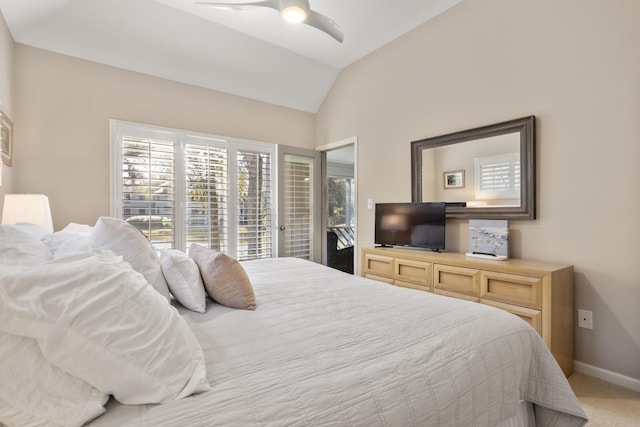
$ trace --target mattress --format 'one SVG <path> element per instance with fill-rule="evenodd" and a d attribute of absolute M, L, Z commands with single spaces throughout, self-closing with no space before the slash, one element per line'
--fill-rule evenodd
<path fill-rule="evenodd" d="M 584 425 L 586 417 L 562 372 L 538 334 L 525 322 L 512 314 L 484 305 L 394 286 L 350 275 L 301 259 L 279 258 L 243 262 L 255 291 L 257 306 L 255 311 L 230 309 L 208 300 L 207 313 L 200 314 L 177 307 L 194 332 L 205 353 L 210 391 L 160 405 L 121 405 L 112 399 L 107 405 L 107 412 L 92 422 L 91 426 L 465 426 L 519 425 L 535 418 L 537 425 L 562 426 Z"/>

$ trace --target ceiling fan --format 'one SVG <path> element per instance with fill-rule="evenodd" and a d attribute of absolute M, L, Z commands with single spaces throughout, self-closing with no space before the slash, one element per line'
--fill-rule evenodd
<path fill-rule="evenodd" d="M 311 9 L 308 0 L 266 0 L 240 3 L 210 2 L 201 1 L 196 3 L 219 9 L 234 10 L 240 10 L 253 7 L 265 7 L 277 10 L 285 21 L 292 23 L 303 23 L 318 29 L 326 33 L 341 43 L 344 37 L 342 30 L 334 20 Z"/>

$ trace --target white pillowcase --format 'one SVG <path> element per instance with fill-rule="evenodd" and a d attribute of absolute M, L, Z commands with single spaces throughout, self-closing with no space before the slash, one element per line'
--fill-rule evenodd
<path fill-rule="evenodd" d="M 127 404 L 159 403 L 182 398 L 194 393 L 209 390 L 203 352 L 188 324 L 166 300 L 148 285 L 144 277 L 118 256 L 109 251 L 96 250 L 51 260 L 29 269 L 0 271 L 0 308 L 0 331 L 36 338 L 45 358 L 68 373 L 84 380 L 106 394 L 113 394 L 118 401 Z"/>
<path fill-rule="evenodd" d="M 42 239 L 45 235 L 49 234 L 49 231 L 45 230 L 41 225 L 25 222 L 17 222 L 14 227 L 31 235 L 38 239 Z"/>
<path fill-rule="evenodd" d="M 170 296 L 167 283 L 163 275 L 158 254 L 141 231 L 122 220 L 109 217 L 100 217 L 94 227 L 91 233 L 91 238 L 95 244 L 104 249 L 111 250 L 117 254 L 123 256 L 125 261 L 131 264 L 134 269 L 142 274 L 151 285 L 170 302 Z"/>
<path fill-rule="evenodd" d="M 45 359 L 35 339 L 0 332 L 0 422 L 10 426 L 21 426 L 48 422 L 64 426 L 80 426 L 105 412 L 104 405 L 108 399 L 107 395 L 99 391 L 82 380 L 70 375 L 53 365 Z"/>
<path fill-rule="evenodd" d="M 73 233 L 79 235 L 90 236 L 93 227 L 85 224 L 71 223 L 69 223 L 65 228 L 60 231 L 65 232 Z"/>
<path fill-rule="evenodd" d="M 162 271 L 169 286 L 170 291 L 181 304 L 188 309 L 196 312 L 203 313 L 206 311 L 206 295 L 200 271 L 195 261 L 182 251 L 170 249 L 170 250 L 160 250 L 160 256 Z"/>
<path fill-rule="evenodd" d="M 0 225 L 0 266 L 12 268 L 15 267 L 28 267 L 46 261 L 51 258 L 51 253 L 48 247 L 40 241 L 39 237 L 27 231 L 22 227 L 17 225 Z"/>
<path fill-rule="evenodd" d="M 62 230 L 44 236 L 42 240 L 50 249 L 54 257 L 58 257 L 74 253 L 91 251 L 98 246 L 91 240 L 91 233 L 92 227 L 85 225 L 71 223 Z"/>

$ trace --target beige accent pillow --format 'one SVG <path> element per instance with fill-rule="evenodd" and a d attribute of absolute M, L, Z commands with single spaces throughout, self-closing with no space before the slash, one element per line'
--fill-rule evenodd
<path fill-rule="evenodd" d="M 233 258 L 223 253 L 204 248 L 196 244 L 192 244 L 189 249 L 189 256 L 195 261 L 199 268 L 207 293 L 212 299 L 221 304 L 233 308 L 255 310 L 256 305 L 254 292 L 248 276 L 239 262 Z"/>

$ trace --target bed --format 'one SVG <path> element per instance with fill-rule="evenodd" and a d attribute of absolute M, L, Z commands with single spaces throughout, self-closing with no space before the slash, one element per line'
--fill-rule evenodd
<path fill-rule="evenodd" d="M 293 258 L 251 260 L 240 264 L 249 280 L 255 295 L 255 310 L 226 307 L 207 297 L 203 313 L 188 309 L 173 298 L 167 308 L 187 324 L 202 352 L 208 386 L 193 388 L 194 392 L 159 404 L 123 404 L 113 397 L 103 400 L 106 412 L 96 411 L 88 426 L 383 426 L 518 426 L 533 425 L 556 426 L 580 426 L 586 424 L 586 417 L 560 369 L 538 334 L 525 322 L 513 315 L 488 306 L 393 286 L 354 276 L 307 261 Z M 74 245 L 73 251 L 87 251 L 87 242 Z M 3 331 L 14 335 L 22 332 L 5 324 Z"/>

